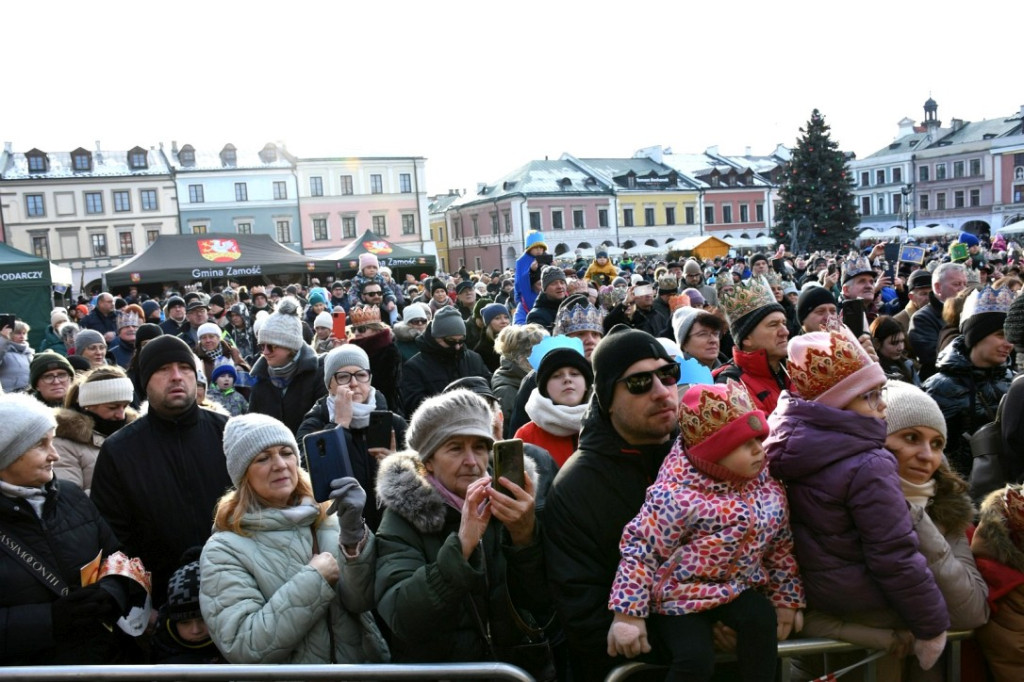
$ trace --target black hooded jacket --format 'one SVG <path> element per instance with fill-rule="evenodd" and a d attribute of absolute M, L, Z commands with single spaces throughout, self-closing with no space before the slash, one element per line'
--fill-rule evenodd
<path fill-rule="evenodd" d="M 457 379 L 472 376 L 478 376 L 490 382 L 491 375 L 479 354 L 463 346 L 458 349 L 442 347 L 432 335 L 430 327 L 415 340 L 420 352 L 411 358 L 404 366 L 399 393 L 405 415 L 410 419 L 418 406 L 424 399 L 441 393 L 448 384 Z"/>

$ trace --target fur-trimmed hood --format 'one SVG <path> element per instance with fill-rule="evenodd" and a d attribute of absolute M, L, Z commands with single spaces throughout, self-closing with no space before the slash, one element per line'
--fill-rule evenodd
<path fill-rule="evenodd" d="M 946 535 L 963 533 L 973 520 L 975 515 L 975 509 L 967 492 L 966 483 L 957 475 L 950 470 L 947 464 L 943 463 L 936 471 L 932 478 L 936 481 L 935 494 L 926 508 L 926 512 L 932 520 Z"/>
<path fill-rule="evenodd" d="M 1003 498 L 1004 488 L 989 493 L 981 505 L 978 527 L 976 531 L 972 549 L 977 548 L 979 541 L 985 548 L 984 553 L 975 552 L 980 556 L 985 556 L 1024 574 L 1024 548 L 1018 547 L 1011 537 L 1006 518 L 1006 506 Z M 1010 486 L 1019 489 L 1021 485 Z"/>
<path fill-rule="evenodd" d="M 398 321 L 393 329 L 394 335 L 399 342 L 413 342 L 424 330 L 415 328 L 403 321 Z"/>
<path fill-rule="evenodd" d="M 55 436 L 86 445 L 94 445 L 94 431 L 95 421 L 86 413 L 68 408 L 61 408 L 54 411 L 57 424 Z M 135 420 L 140 415 L 133 409 L 129 407 L 125 409 L 126 424 Z M 100 436 L 101 442 L 104 437 Z"/>
<path fill-rule="evenodd" d="M 392 510 L 410 523 L 421 533 L 435 533 L 443 529 L 448 507 L 440 492 L 428 481 L 426 470 L 415 451 L 405 450 L 388 456 L 380 463 L 376 484 L 378 504 Z M 531 458 L 524 456 L 524 467 L 534 484 L 535 490 L 539 488 L 539 479 L 535 464 Z"/>

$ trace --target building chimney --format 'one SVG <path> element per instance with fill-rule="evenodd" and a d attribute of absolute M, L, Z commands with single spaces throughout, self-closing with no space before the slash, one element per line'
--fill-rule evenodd
<path fill-rule="evenodd" d="M 749 146 L 745 146 L 745 155 L 746 157 L 750 157 L 751 155 L 751 147 Z"/>
<path fill-rule="evenodd" d="M 13 143 L 9 141 L 5 141 L 4 144 L 4 151 L 8 153 L 12 153 L 12 149 Z"/>
<path fill-rule="evenodd" d="M 178 148 L 176 140 L 172 140 L 171 151 L 173 155 L 177 156 L 178 152 Z"/>

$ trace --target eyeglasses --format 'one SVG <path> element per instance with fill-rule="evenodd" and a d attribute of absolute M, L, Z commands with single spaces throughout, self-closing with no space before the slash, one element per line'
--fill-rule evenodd
<path fill-rule="evenodd" d="M 70 381 L 71 377 L 64 371 L 60 371 L 52 373 L 45 374 L 40 377 L 42 381 L 50 384 L 63 383 Z"/>
<path fill-rule="evenodd" d="M 655 377 L 659 380 L 663 386 L 673 386 L 677 384 L 681 374 L 681 366 L 674 362 L 650 371 L 638 372 L 620 379 L 617 381 L 624 383 L 628 392 L 634 395 L 642 395 L 650 391 Z"/>
<path fill-rule="evenodd" d="M 720 331 L 703 330 L 691 333 L 688 338 L 692 339 L 707 340 L 712 338 L 716 339 L 720 339 L 721 333 Z"/>
<path fill-rule="evenodd" d="M 457 347 L 465 344 L 467 338 L 463 337 L 442 337 L 442 339 L 447 346 L 452 347 Z"/>
<path fill-rule="evenodd" d="M 366 370 L 360 370 L 354 373 L 339 371 L 333 375 L 334 379 L 338 385 L 348 385 L 353 377 L 357 380 L 358 383 L 369 383 L 372 374 Z"/>
<path fill-rule="evenodd" d="M 372 329 L 366 325 L 360 325 L 352 327 L 353 334 L 363 334 Z"/>
<path fill-rule="evenodd" d="M 886 397 L 886 390 L 883 386 L 882 388 L 878 388 L 863 394 L 860 396 L 866 403 L 871 410 L 879 410 L 881 406 L 884 402 Z"/>
<path fill-rule="evenodd" d="M 417 318 L 408 321 L 407 324 L 419 326 L 428 324 L 426 319 Z"/>
<path fill-rule="evenodd" d="M 258 350 L 262 353 L 273 353 L 279 348 L 284 348 L 278 345 L 267 343 L 261 343 L 257 345 Z"/>
<path fill-rule="evenodd" d="M 365 291 L 364 290 L 363 295 L 368 296 L 380 296 L 382 295 L 382 291 Z"/>

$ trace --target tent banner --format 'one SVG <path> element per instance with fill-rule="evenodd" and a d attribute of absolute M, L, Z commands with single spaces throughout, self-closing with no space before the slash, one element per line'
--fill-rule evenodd
<path fill-rule="evenodd" d="M 41 267 L 37 269 L 33 269 L 23 272 L 0 272 L 0 282 L 17 282 L 35 280 L 42 280 L 46 279 L 44 275 L 44 268 Z"/>

